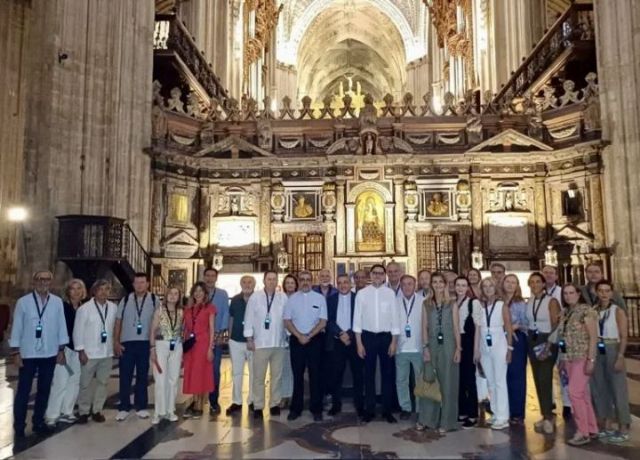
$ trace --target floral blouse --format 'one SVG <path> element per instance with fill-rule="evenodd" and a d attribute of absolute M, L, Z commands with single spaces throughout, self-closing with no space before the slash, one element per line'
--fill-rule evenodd
<path fill-rule="evenodd" d="M 559 339 L 564 339 L 566 346 L 566 353 L 560 352 L 560 360 L 572 360 L 586 358 L 588 354 L 589 342 L 589 335 L 585 323 L 585 319 L 589 318 L 597 322 L 597 314 L 593 308 L 586 304 L 580 304 L 570 309 L 566 310 L 561 319 L 559 326 Z"/>

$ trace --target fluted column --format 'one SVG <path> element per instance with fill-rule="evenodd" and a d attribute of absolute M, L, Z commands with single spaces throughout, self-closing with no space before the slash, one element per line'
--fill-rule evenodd
<path fill-rule="evenodd" d="M 547 217 L 545 191 L 545 179 L 543 175 L 537 175 L 535 178 L 534 189 L 535 193 L 534 194 L 534 216 L 537 233 L 537 249 L 540 249 L 547 241 Z"/>
<path fill-rule="evenodd" d="M 271 184 L 270 180 L 264 180 L 262 183 L 262 196 L 260 210 L 260 251 L 261 255 L 266 255 L 270 253 L 271 233 Z M 282 241 L 274 241 L 274 243 L 279 245 Z"/>
<path fill-rule="evenodd" d="M 483 238 L 482 234 L 483 226 L 483 211 L 482 207 L 483 203 L 483 194 L 480 178 L 471 178 L 470 180 L 472 200 L 472 222 L 473 246 L 483 249 Z"/>
<path fill-rule="evenodd" d="M 345 180 L 336 180 L 336 186 L 336 226 L 338 230 L 336 241 L 337 255 L 345 255 L 345 238 L 346 236 L 345 231 L 346 227 L 345 212 Z"/>
<path fill-rule="evenodd" d="M 612 260 L 613 277 L 617 287 L 629 294 L 637 294 L 640 271 L 640 183 L 637 176 L 640 169 L 640 119 L 637 108 L 640 103 L 640 88 L 636 78 L 630 77 L 640 73 L 640 48 L 636 45 L 640 39 L 640 3 L 634 0 L 600 0 L 595 2 L 596 33 L 599 85 L 603 126 L 602 137 L 610 143 L 603 151 L 604 171 L 603 193 L 606 224 L 607 245 L 615 250 Z"/>

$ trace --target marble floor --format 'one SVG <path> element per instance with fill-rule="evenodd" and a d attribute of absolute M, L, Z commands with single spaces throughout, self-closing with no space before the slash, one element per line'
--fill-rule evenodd
<path fill-rule="evenodd" d="M 380 420 L 361 425 L 347 404 L 342 415 L 315 424 L 308 412 L 295 422 L 286 422 L 287 410 L 278 417 L 265 416 L 264 421 L 254 421 L 245 406 L 243 414 L 232 417 L 221 415 L 215 419 L 181 420 L 175 423 L 164 422 L 153 427 L 148 420 L 138 420 L 133 413 L 125 422 L 115 422 L 117 399 L 117 368 L 114 364 L 105 414 L 107 422 L 102 424 L 90 423 L 84 426 L 62 426 L 51 436 L 28 435 L 26 440 L 14 445 L 12 430 L 12 404 L 16 378 L 16 368 L 0 363 L 0 442 L 0 458 L 72 460 L 137 458 L 154 459 L 246 459 L 383 458 L 446 459 L 450 458 L 509 459 L 603 459 L 638 458 L 640 443 L 640 359 L 628 359 L 627 364 L 633 416 L 632 440 L 625 445 L 612 445 L 597 441 L 579 448 L 569 446 L 566 442 L 574 433 L 574 425 L 559 418 L 557 432 L 549 437 L 535 433 L 532 424 L 539 418 L 532 382 L 528 387 L 528 409 L 526 426 L 497 431 L 484 427 L 441 434 L 414 431 L 412 422 L 404 422 L 391 425 Z M 229 360 L 223 359 L 221 404 L 224 410 L 230 403 L 231 384 Z M 180 396 L 180 410 L 184 407 L 187 398 Z M 152 387 L 149 396 L 153 400 Z"/>

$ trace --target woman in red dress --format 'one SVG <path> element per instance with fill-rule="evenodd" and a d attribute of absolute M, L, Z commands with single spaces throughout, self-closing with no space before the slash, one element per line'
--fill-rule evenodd
<path fill-rule="evenodd" d="M 187 341 L 190 337 L 195 336 L 195 343 L 189 351 L 184 353 L 184 367 L 183 394 L 193 394 L 193 401 L 184 413 L 184 417 L 200 418 L 203 413 L 203 407 L 210 392 L 214 391 L 215 383 L 213 377 L 213 349 L 215 342 L 215 331 L 214 327 L 216 311 L 215 307 L 207 301 L 207 292 L 206 285 L 202 282 L 198 282 L 191 289 L 189 302 L 184 314 L 184 340 Z"/>

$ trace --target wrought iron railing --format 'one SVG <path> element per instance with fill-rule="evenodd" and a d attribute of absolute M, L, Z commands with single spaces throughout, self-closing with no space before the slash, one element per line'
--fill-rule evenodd
<path fill-rule="evenodd" d="M 157 15 L 156 19 L 153 39 L 154 53 L 170 55 L 174 53 L 184 64 L 198 82 L 211 98 L 216 98 L 220 103 L 224 103 L 229 96 L 228 92 L 223 86 L 218 77 L 214 72 L 210 63 L 208 63 L 184 24 L 174 15 Z"/>
<path fill-rule="evenodd" d="M 561 55 L 581 42 L 594 42 L 594 30 L 593 5 L 589 3 L 573 3 L 544 35 L 503 87 L 493 99 L 492 105 L 501 106 L 517 97 L 523 96 L 529 89 L 550 67 Z"/>

